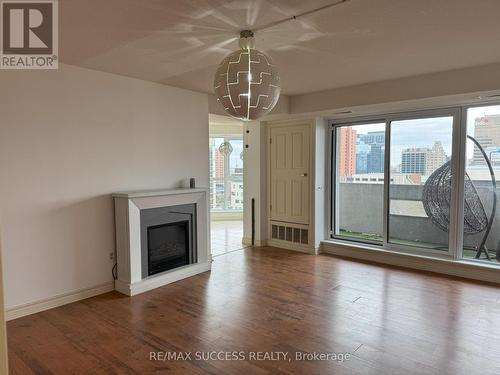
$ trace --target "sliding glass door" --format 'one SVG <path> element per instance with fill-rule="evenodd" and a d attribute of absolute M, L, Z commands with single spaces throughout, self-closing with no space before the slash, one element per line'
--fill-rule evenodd
<path fill-rule="evenodd" d="M 345 124 L 336 128 L 335 132 L 336 154 L 335 177 L 336 223 L 334 233 L 339 238 L 371 243 L 381 243 L 383 239 L 384 183 L 385 153 L 385 122 L 376 122 L 374 123 L 361 123 L 354 125 Z"/>
<path fill-rule="evenodd" d="M 453 115 L 439 117 L 425 117 L 413 119 L 394 120 L 389 123 L 390 132 L 389 205 L 388 228 L 388 241 L 392 244 L 430 249 L 447 252 L 449 248 L 449 232 L 452 179 L 452 140 L 454 119 Z"/>
<path fill-rule="evenodd" d="M 391 250 L 446 256 L 452 256 L 452 247 L 456 245 L 455 237 L 456 215 L 458 207 L 456 196 L 457 162 L 453 157 L 457 153 L 459 130 L 459 109 L 449 109 L 383 116 L 379 121 L 354 121 L 347 123 L 333 124 L 332 183 L 332 238 L 375 244 Z"/>

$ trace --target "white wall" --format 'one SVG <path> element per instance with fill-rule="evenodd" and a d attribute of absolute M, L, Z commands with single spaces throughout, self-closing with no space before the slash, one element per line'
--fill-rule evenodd
<path fill-rule="evenodd" d="M 198 186 L 208 186 L 208 104 L 206 95 L 115 75 L 70 66 L 62 65 L 58 71 L 0 71 L 0 216 L 3 230 L 5 298 L 7 308 L 106 283 L 112 281 L 111 269 L 114 262 L 109 259 L 109 253 L 115 250 L 113 202 L 110 193 L 119 190 L 178 187 L 181 180 L 196 176 Z"/>
<path fill-rule="evenodd" d="M 329 220 L 328 215 L 329 213 L 327 191 L 328 190 L 327 177 L 329 172 L 328 169 L 329 145 L 328 122 L 325 118 L 317 117 L 314 121 L 314 145 L 313 156 L 314 168 L 313 195 L 314 201 L 313 212 L 314 218 L 313 222 L 314 228 L 314 246 L 316 251 L 319 250 L 321 241 L 327 238 Z"/>
<path fill-rule="evenodd" d="M 450 105 L 454 102 L 445 99 L 450 96 L 469 94 L 469 102 L 478 94 L 488 94 L 500 89 L 500 63 L 488 65 L 475 67 L 402 78 L 359 85 L 331 89 L 322 91 L 291 96 L 289 106 L 290 113 L 294 115 L 302 115 L 306 113 L 317 113 L 322 112 L 326 115 L 347 109 L 356 109 L 355 113 L 360 115 L 359 106 L 372 106 L 369 111 L 373 114 L 388 103 L 430 99 L 431 107 Z M 393 110 L 386 107 L 385 112 Z"/>
<path fill-rule="evenodd" d="M 252 236 L 251 207 L 251 199 L 255 198 L 255 245 L 260 246 L 267 238 L 267 155 L 267 132 L 265 123 L 257 121 L 244 123 L 243 141 L 244 147 L 248 144 L 248 148 L 244 148 L 244 214 L 243 218 L 244 224 L 244 244 L 250 244 Z"/>

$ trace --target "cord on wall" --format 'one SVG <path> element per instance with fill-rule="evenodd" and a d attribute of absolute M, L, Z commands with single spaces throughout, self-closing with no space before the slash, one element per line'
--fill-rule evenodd
<path fill-rule="evenodd" d="M 117 263 L 115 263 L 112 269 L 112 276 L 114 280 L 117 280 Z"/>
<path fill-rule="evenodd" d="M 252 198 L 251 201 L 251 245 L 254 246 L 255 246 L 255 198 Z"/>

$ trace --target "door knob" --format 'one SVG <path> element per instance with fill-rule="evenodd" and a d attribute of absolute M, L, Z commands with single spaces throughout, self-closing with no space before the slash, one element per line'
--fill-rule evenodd
<path fill-rule="evenodd" d="M 307 177 L 307 173 L 303 173 L 302 172 L 301 177 Z"/>

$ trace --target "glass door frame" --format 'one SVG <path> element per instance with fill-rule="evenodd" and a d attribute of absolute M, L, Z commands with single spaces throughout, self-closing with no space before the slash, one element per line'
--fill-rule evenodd
<path fill-rule="evenodd" d="M 447 107 L 445 108 L 403 112 L 374 116 L 345 118 L 340 120 L 333 120 L 329 121 L 332 136 L 330 159 L 331 182 L 330 227 L 330 235 L 332 239 L 349 242 L 366 243 L 380 246 L 386 250 L 423 256 L 427 255 L 440 258 L 451 259 L 457 259 L 462 253 L 461 245 L 462 241 L 460 234 L 463 229 L 463 181 L 465 170 L 465 160 L 464 156 L 466 135 L 466 122 L 463 117 L 466 107 Z M 442 251 L 423 247 L 403 245 L 389 242 L 390 180 L 390 158 L 391 122 L 396 121 L 422 119 L 436 117 L 453 117 L 452 132 L 452 155 L 451 160 L 452 182 L 452 188 L 450 200 L 450 222 L 448 236 L 448 251 Z M 338 184 L 336 180 L 337 151 L 336 129 L 344 126 L 367 125 L 371 123 L 385 123 L 384 185 L 383 242 L 361 241 L 346 238 L 336 235 L 336 230 L 338 212 L 337 195 Z M 334 152 L 336 159 L 332 158 Z"/>
<path fill-rule="evenodd" d="M 330 237 L 334 239 L 351 243 L 360 243 L 381 246 L 385 243 L 385 225 L 383 228 L 384 241 L 364 240 L 360 240 L 344 236 L 336 235 L 338 222 L 337 215 L 337 207 L 339 207 L 338 198 L 339 182 L 337 179 L 337 166 L 339 159 L 339 151 L 337 145 L 337 130 L 343 127 L 361 125 L 386 124 L 384 131 L 387 131 L 387 125 L 385 117 L 371 116 L 370 117 L 356 118 L 343 122 L 335 122 L 331 123 L 331 148 L 330 161 L 331 165 L 330 169 L 331 173 L 331 182 L 330 186 L 332 187 L 330 197 L 331 197 L 330 212 Z M 335 152 L 335 163 L 332 163 L 333 159 L 332 156 Z M 386 177 L 385 174 L 385 158 L 384 161 L 384 181 Z M 385 206 L 385 196 L 384 198 L 384 208 Z"/>
<path fill-rule="evenodd" d="M 500 106 L 500 101 L 496 100 L 490 100 L 478 103 L 463 105 L 460 107 L 461 113 L 460 140 L 460 144 L 459 144 L 461 155 L 459 162 L 458 178 L 461 178 L 462 183 L 459 184 L 458 189 L 458 194 L 460 195 L 459 210 L 460 219 L 459 226 L 457 226 L 456 241 L 457 248 L 456 251 L 456 259 L 468 263 L 473 263 L 477 264 L 479 262 L 488 265 L 492 264 L 482 259 L 470 259 L 464 258 L 463 253 L 464 250 L 463 241 L 464 201 L 465 177 L 467 166 L 466 154 L 467 142 L 467 120 L 468 110 L 472 108 L 476 108 L 492 106 Z"/>
<path fill-rule="evenodd" d="M 387 117 L 386 128 L 386 140 L 384 178 L 384 248 L 388 250 L 423 255 L 428 254 L 436 257 L 453 258 L 456 256 L 457 242 L 457 224 L 464 221 L 457 221 L 459 214 L 459 205 L 458 192 L 459 178 L 458 174 L 460 155 L 460 147 L 459 140 L 461 132 L 461 113 L 460 108 L 453 107 L 448 108 L 428 110 L 394 114 Z M 451 166 L 451 181 L 452 187 L 450 197 L 450 207 L 448 241 L 448 249 L 445 251 L 423 247 L 397 244 L 390 241 L 389 233 L 390 209 L 390 161 L 391 123 L 397 121 L 414 120 L 432 118 L 438 117 L 453 117 L 451 137 L 452 141 Z"/>

